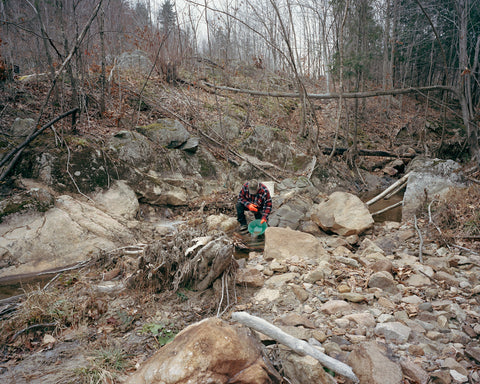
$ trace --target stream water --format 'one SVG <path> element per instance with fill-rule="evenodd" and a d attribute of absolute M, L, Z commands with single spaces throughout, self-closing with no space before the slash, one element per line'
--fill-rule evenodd
<path fill-rule="evenodd" d="M 17 277 L 13 280 L 0 280 L 0 300 L 8 298 L 13 296 L 20 295 L 33 290 L 42 289 L 52 278 L 56 274 L 52 273 L 39 276 L 34 276 L 28 275 L 20 277 Z"/>

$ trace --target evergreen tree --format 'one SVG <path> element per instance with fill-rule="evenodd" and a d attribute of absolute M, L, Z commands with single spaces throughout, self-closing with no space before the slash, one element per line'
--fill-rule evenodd
<path fill-rule="evenodd" d="M 174 4 L 169 0 L 165 0 L 163 3 L 159 12 L 158 19 L 160 27 L 160 30 L 162 34 L 168 35 L 174 32 L 176 24 L 176 13 L 174 9 Z"/>

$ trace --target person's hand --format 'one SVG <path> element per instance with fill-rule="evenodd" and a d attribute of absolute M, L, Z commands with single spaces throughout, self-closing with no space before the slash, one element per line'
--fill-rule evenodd
<path fill-rule="evenodd" d="M 260 222 L 260 224 L 263 224 L 267 222 L 268 221 L 264 218 L 262 218 Z"/>
<path fill-rule="evenodd" d="M 247 205 L 247 207 L 250 211 L 254 212 L 258 212 L 258 210 L 257 205 L 251 203 Z"/>

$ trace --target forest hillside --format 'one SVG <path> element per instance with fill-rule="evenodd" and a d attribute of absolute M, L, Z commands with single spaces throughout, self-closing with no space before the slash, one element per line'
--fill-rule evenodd
<path fill-rule="evenodd" d="M 16 383 L 134 383 L 147 359 L 157 356 L 182 330 L 212 316 L 229 322 L 233 311 L 253 312 L 301 340 L 308 341 L 339 362 L 352 366 L 361 383 L 385 383 L 377 374 L 388 368 L 391 383 L 480 383 L 479 275 L 480 93 L 480 4 L 478 0 L 327 1 L 319 0 L 184 2 L 143 0 L 7 1 L 0 2 L 0 223 L 3 249 L 0 258 L 0 381 Z M 368 230 L 342 236 L 318 225 L 312 212 L 335 192 L 353 194 L 365 201 L 404 177 L 413 162 L 420 159 L 430 165 L 454 164 L 468 186 L 421 206 L 414 217 L 402 220 L 401 212 L 376 221 Z M 275 185 L 274 212 L 276 223 L 258 243 L 238 232 L 234 206 L 240 186 L 252 176 Z M 352 377 L 296 356 L 265 335 L 261 339 L 273 369 L 265 383 L 349 383 Z M 58 254 L 83 250 L 83 261 L 38 275 L 44 260 L 12 283 L 5 271 L 20 268 L 10 249 L 27 258 L 42 241 L 50 247 L 43 257 L 55 262 Z M 102 232 L 102 240 L 63 235 L 68 217 L 90 234 Z M 116 198 L 114 209 L 101 211 L 99 201 L 112 191 Z M 220 253 L 231 257 L 226 264 L 214 258 Z M 39 233 L 51 224 L 49 238 Z M 284 223 L 295 219 L 295 229 Z M 219 275 L 208 276 L 219 267 Z"/>

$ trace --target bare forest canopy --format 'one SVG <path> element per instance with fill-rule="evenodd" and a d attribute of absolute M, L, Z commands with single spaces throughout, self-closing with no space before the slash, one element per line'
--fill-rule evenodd
<path fill-rule="evenodd" d="M 121 54 L 138 50 L 145 52 L 152 64 L 144 85 L 154 76 L 177 87 L 182 84 L 199 85 L 213 92 L 239 92 L 280 97 L 298 97 L 301 106 L 300 123 L 302 136 L 314 138 L 316 120 L 313 99 L 330 98 L 337 100 L 337 134 L 342 124 L 342 110 L 347 99 L 352 101 L 358 110 L 358 99 L 381 96 L 384 100 L 383 114 L 388 121 L 391 96 L 413 91 L 443 111 L 455 109 L 461 118 L 464 147 L 478 163 L 480 159 L 479 139 L 480 103 L 480 0 L 218 0 L 205 2 L 164 0 L 2 0 L 0 4 L 0 76 L 2 84 L 25 75 L 43 73 L 52 84 L 39 112 L 37 127 L 68 110 L 79 108 L 80 114 L 86 113 L 89 95 L 95 87 L 100 112 L 104 116 L 112 86 L 112 73 Z M 236 84 L 234 79 L 213 75 L 218 68 L 234 72 L 250 66 L 287 80 L 260 89 Z M 356 131 L 350 144 L 356 152 L 357 138 Z"/>

